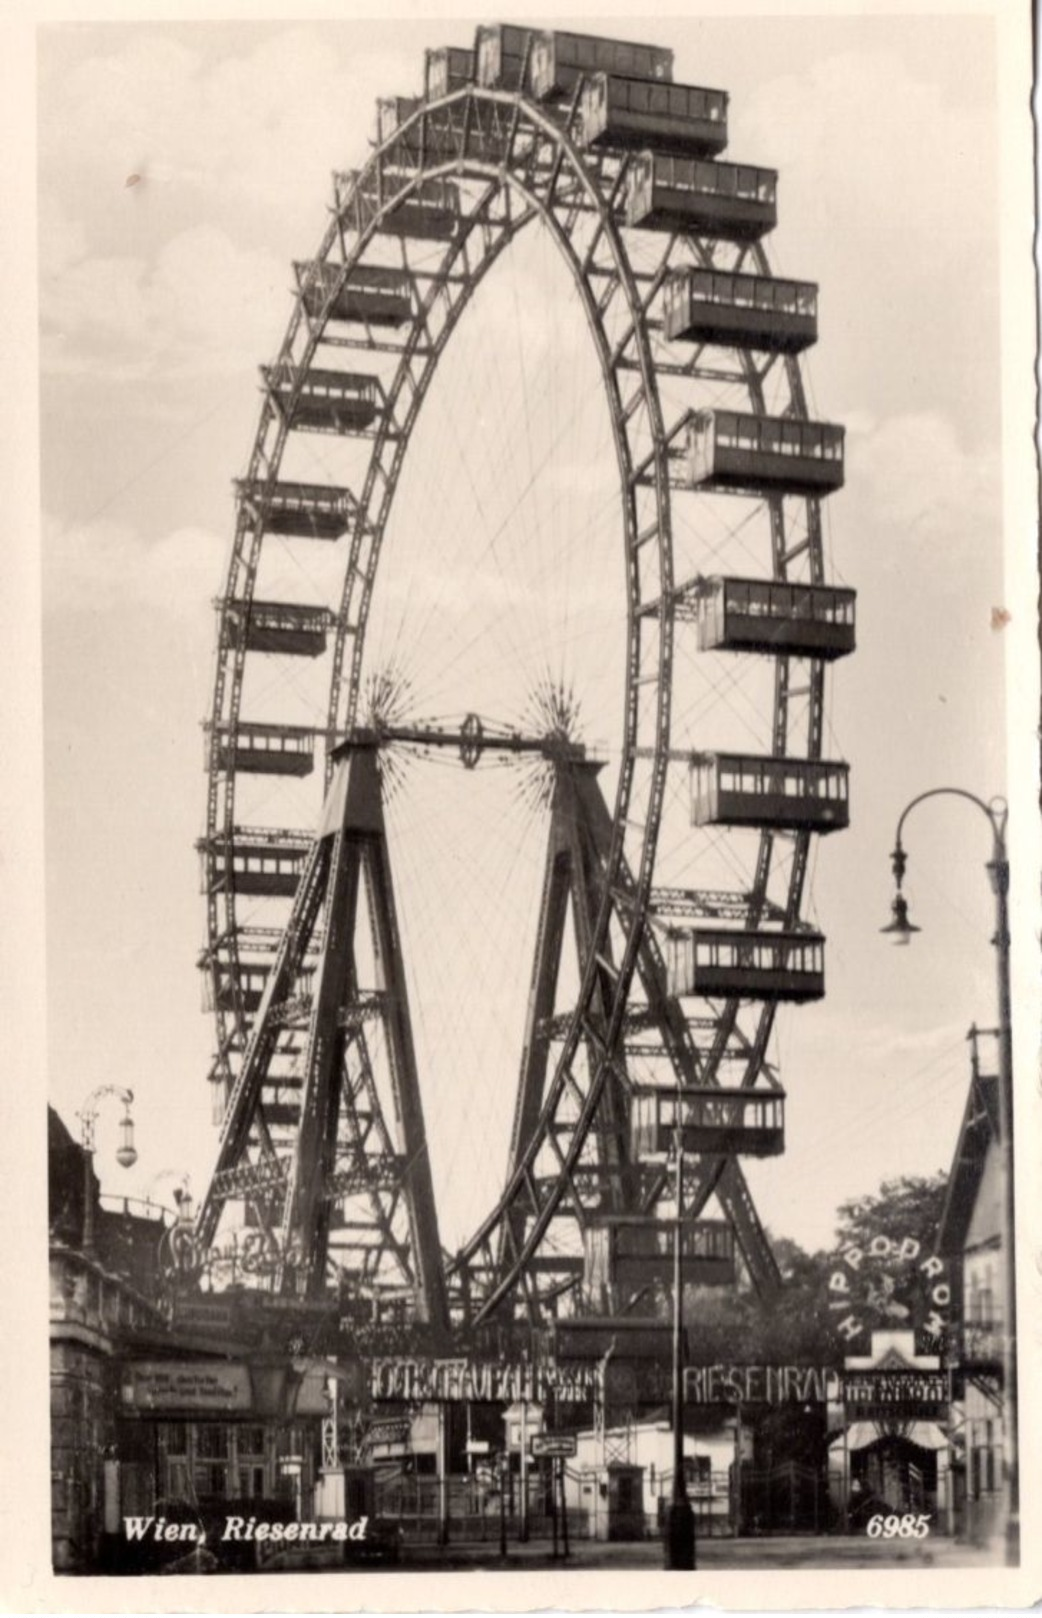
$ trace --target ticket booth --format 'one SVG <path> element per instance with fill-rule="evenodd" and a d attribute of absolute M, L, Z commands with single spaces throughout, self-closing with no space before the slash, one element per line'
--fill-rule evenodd
<path fill-rule="evenodd" d="M 863 1532 L 872 1515 L 925 1515 L 934 1534 L 953 1532 L 948 1380 L 937 1356 L 916 1354 L 912 1331 L 873 1331 L 869 1355 L 846 1357 L 841 1380 L 843 1423 L 830 1442 L 830 1486 L 837 1518 L 850 1532 Z"/>
<path fill-rule="evenodd" d="M 644 1467 L 629 1463 L 611 1462 L 598 1469 L 594 1479 L 593 1498 L 584 1496 L 589 1513 L 589 1531 L 592 1538 L 604 1541 L 630 1541 L 643 1539 L 645 1532 L 644 1497 Z"/>

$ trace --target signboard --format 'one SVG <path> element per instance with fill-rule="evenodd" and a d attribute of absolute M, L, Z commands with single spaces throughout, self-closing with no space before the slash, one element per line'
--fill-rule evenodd
<path fill-rule="evenodd" d="M 141 1412 L 176 1410 L 219 1412 L 250 1410 L 252 1404 L 252 1392 L 248 1367 L 241 1362 L 211 1361 L 170 1361 L 134 1361 L 124 1367 L 121 1386 L 121 1402 L 124 1408 Z"/>
<path fill-rule="evenodd" d="M 947 1405 L 948 1393 L 946 1375 L 941 1372 L 883 1370 L 844 1374 L 842 1380 L 842 1396 L 848 1415 L 861 1417 L 905 1415 L 925 1419 L 943 1415 Z"/>
<path fill-rule="evenodd" d="M 660 1403 L 671 1397 L 671 1366 L 662 1360 L 613 1358 L 602 1365 L 594 1361 L 559 1363 L 498 1360 L 440 1359 L 425 1356 L 375 1357 L 369 1364 L 369 1393 L 372 1400 L 403 1403 L 463 1401 L 521 1405 L 546 1404 L 552 1395 L 559 1404 L 587 1404 L 602 1393 L 608 1404 Z"/>
<path fill-rule="evenodd" d="M 751 1364 L 747 1365 L 716 1364 L 704 1367 L 688 1367 L 684 1374 L 684 1402 L 695 1404 L 781 1404 L 791 1402 L 821 1404 L 837 1398 L 840 1390 L 839 1373 L 829 1368 L 817 1366 Z"/>
<path fill-rule="evenodd" d="M 411 1424 L 408 1419 L 395 1418 L 375 1420 L 371 1422 L 365 1432 L 363 1446 L 368 1453 L 379 1447 L 406 1447 L 410 1444 Z"/>
<path fill-rule="evenodd" d="M 924 1253 L 922 1241 L 910 1235 L 899 1240 L 879 1233 L 862 1249 L 853 1244 L 841 1250 L 828 1282 L 834 1331 L 847 1344 L 877 1328 L 909 1328 L 935 1340 L 945 1333 L 952 1294 L 945 1261 L 935 1254 Z"/>
<path fill-rule="evenodd" d="M 176 1296 L 173 1303 L 173 1317 L 175 1325 L 180 1329 L 225 1334 L 231 1333 L 237 1325 L 236 1310 L 220 1295 L 212 1297 L 203 1293 L 184 1296 Z"/>
<path fill-rule="evenodd" d="M 543 1434 L 534 1436 L 531 1446 L 533 1457 L 575 1457 L 577 1450 L 576 1436 L 571 1434 Z"/>
<path fill-rule="evenodd" d="M 375 1401 L 436 1402 L 543 1403 L 551 1392 L 561 1401 L 578 1402 L 591 1398 L 599 1386 L 597 1365 L 556 1366 L 525 1361 L 450 1359 L 413 1356 L 373 1358 L 370 1367 L 370 1395 Z"/>

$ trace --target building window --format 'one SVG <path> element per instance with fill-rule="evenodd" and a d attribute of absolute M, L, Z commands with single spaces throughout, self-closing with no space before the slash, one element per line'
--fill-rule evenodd
<path fill-rule="evenodd" d="M 292 1426 L 282 1430 L 279 1434 L 278 1445 L 278 1452 L 280 1456 L 301 1457 L 304 1452 L 303 1430 L 298 1426 Z"/>
<path fill-rule="evenodd" d="M 161 1467 L 160 1493 L 178 1498 L 196 1495 L 224 1499 L 264 1499 L 275 1492 L 273 1449 L 276 1435 L 260 1423 L 210 1422 L 172 1422 L 161 1424 L 158 1435 Z M 303 1431 L 297 1427 L 291 1434 L 298 1444 L 304 1441 Z M 278 1437 L 284 1444 L 289 1433 L 284 1428 Z"/>
<path fill-rule="evenodd" d="M 239 1497 L 246 1499 L 259 1498 L 265 1495 L 265 1473 L 263 1465 L 246 1465 L 239 1468 Z"/>
<path fill-rule="evenodd" d="M 196 1454 L 201 1459 L 210 1460 L 225 1459 L 229 1456 L 229 1430 L 223 1426 L 207 1424 L 198 1426 L 196 1436 Z"/>
<path fill-rule="evenodd" d="M 265 1456 L 265 1435 L 263 1427 L 250 1425 L 237 1429 L 237 1449 L 240 1457 Z"/>
<path fill-rule="evenodd" d="M 182 1457 L 188 1454 L 188 1429 L 186 1424 L 182 1423 L 168 1424 L 163 1430 L 166 1450 L 168 1455 Z"/>
<path fill-rule="evenodd" d="M 197 1464 L 194 1470 L 195 1489 L 198 1495 L 224 1498 L 228 1497 L 228 1468 L 222 1464 Z"/>

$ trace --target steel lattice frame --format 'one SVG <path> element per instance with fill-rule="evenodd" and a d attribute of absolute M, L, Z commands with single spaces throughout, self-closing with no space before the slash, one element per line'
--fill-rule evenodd
<path fill-rule="evenodd" d="M 592 1194 L 580 1184 L 583 1147 L 609 1074 L 622 1069 L 635 977 L 647 986 L 662 965 L 647 918 L 675 906 L 677 896 L 655 891 L 656 846 L 669 765 L 674 628 L 689 615 L 684 581 L 675 582 L 671 525 L 677 420 L 664 419 L 660 391 L 666 374 L 697 392 L 704 383 L 743 386 L 752 412 L 765 414 L 765 378 L 788 391 L 785 415 L 807 418 L 797 359 L 696 346 L 689 357 L 663 357 L 660 338 L 662 289 L 670 269 L 686 264 L 770 273 L 763 248 L 677 234 L 642 235 L 637 263 L 621 209 L 629 158 L 622 152 L 582 150 L 575 137 L 578 90 L 565 108 L 546 107 L 518 91 L 467 86 L 420 106 L 377 148 L 362 171 L 339 182 L 334 213 L 314 260 L 301 269 L 298 298 L 274 369 L 299 397 L 338 297 L 391 213 L 432 181 L 452 180 L 461 190 L 462 223 L 434 269 L 401 240 L 402 267 L 412 276 L 414 318 L 401 337 L 335 338 L 339 345 L 398 357 L 351 514 L 346 567 L 331 659 L 326 754 L 360 719 L 365 631 L 382 544 L 411 433 L 447 343 L 486 274 L 525 226 L 548 229 L 573 277 L 600 363 L 618 463 L 628 592 L 626 678 L 620 766 L 589 963 L 574 1012 L 555 1032 L 558 1047 L 538 1126 L 521 1153 L 502 1197 L 449 1271 L 455 1304 L 482 1317 L 522 1291 L 530 1313 L 539 1313 L 563 1287 L 549 1264 L 535 1277 L 532 1261 L 559 1216 L 581 1225 Z M 232 632 L 234 615 L 253 599 L 270 501 L 291 429 L 291 410 L 279 411 L 269 394 L 264 401 L 247 473 L 260 501 L 241 501 L 223 602 L 210 737 L 235 736 L 243 720 L 246 638 Z M 234 883 L 220 882 L 220 859 L 229 869 L 236 833 L 236 774 L 210 746 L 206 853 L 210 971 L 217 1017 L 218 1053 L 214 1076 L 231 1088 L 251 1024 L 241 989 L 241 916 Z M 705 1085 L 719 1083 L 723 1064 L 738 1059 L 741 1086 L 762 1081 L 774 1007 L 731 1000 L 711 1004 L 699 1023 L 670 1010 L 665 1044 L 673 1065 Z M 690 912 L 738 916 L 745 926 L 798 926 L 811 832 L 761 831 L 754 883 L 745 891 L 679 896 Z M 819 503 L 812 497 L 768 497 L 772 578 L 820 583 L 824 576 Z M 821 758 L 824 663 L 808 661 L 806 686 L 793 693 L 788 658 L 777 657 L 771 725 L 774 753 Z M 746 1232 L 753 1277 L 767 1287 L 776 1273 L 736 1160 L 714 1159 L 692 1180 L 691 1207 L 698 1209 L 714 1190 Z M 601 1054 L 582 1082 L 576 1076 L 576 1051 L 592 1037 L 588 1011 L 597 978 L 596 957 L 613 959 L 609 1013 L 597 1040 Z M 583 1094 L 564 1147 L 556 1120 L 563 1096 Z M 557 1172 L 536 1173 L 537 1159 L 551 1146 Z M 313 313 L 320 266 L 326 266 L 324 308 Z M 521 1237 L 507 1233 L 507 1213 L 522 1207 Z M 649 1206 L 663 1191 L 661 1175 L 649 1183 Z"/>

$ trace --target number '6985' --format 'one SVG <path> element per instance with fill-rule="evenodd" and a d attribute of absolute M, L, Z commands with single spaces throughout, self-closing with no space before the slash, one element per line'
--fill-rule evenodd
<path fill-rule="evenodd" d="M 906 1539 L 910 1538 L 921 1539 L 928 1536 L 930 1529 L 930 1518 L 925 1514 L 886 1515 L 877 1513 L 868 1520 L 866 1527 L 867 1537 L 887 1539 L 898 1538 Z"/>

